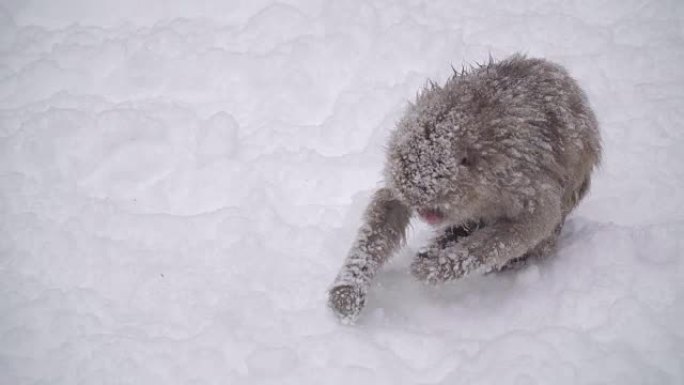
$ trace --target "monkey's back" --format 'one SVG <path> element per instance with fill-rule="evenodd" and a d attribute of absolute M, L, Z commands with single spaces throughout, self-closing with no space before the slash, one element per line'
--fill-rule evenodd
<path fill-rule="evenodd" d="M 481 66 L 468 73 L 452 78 L 445 86 L 445 91 L 454 98 L 453 105 L 460 121 L 467 121 L 463 128 L 472 131 L 466 134 L 479 150 L 492 153 L 492 156 L 505 156 L 507 167 L 499 171 L 501 183 L 523 190 L 541 179 L 554 181 L 561 187 L 563 196 L 562 209 L 564 216 L 577 204 L 589 187 L 591 170 L 600 162 L 601 147 L 597 121 L 586 96 L 572 77 L 560 66 L 541 59 L 528 59 L 518 54 L 503 61 Z"/>

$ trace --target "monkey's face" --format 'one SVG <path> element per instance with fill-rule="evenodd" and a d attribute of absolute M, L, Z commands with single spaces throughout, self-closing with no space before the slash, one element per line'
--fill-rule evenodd
<path fill-rule="evenodd" d="M 402 121 L 390 140 L 385 171 L 386 184 L 394 191 L 396 195 L 425 221 L 433 226 L 460 220 L 477 203 L 479 186 L 482 184 L 474 166 L 475 156 L 469 148 L 469 140 L 462 134 L 464 130 L 453 126 L 453 122 L 427 122 L 409 118 Z"/>

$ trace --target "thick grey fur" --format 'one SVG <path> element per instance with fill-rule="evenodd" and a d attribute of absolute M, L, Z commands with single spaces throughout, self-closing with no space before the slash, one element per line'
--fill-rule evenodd
<path fill-rule="evenodd" d="M 529 257 L 545 256 L 552 252 L 565 218 L 589 190 L 591 172 L 600 162 L 601 147 L 597 121 L 582 90 L 563 67 L 545 60 L 515 55 L 505 60 L 483 64 L 454 74 L 442 87 L 430 82 L 409 107 L 390 138 L 384 173 L 384 186 L 375 193 L 366 211 L 357 237 L 329 293 L 329 305 L 343 321 L 355 321 L 364 305 L 366 294 L 376 272 L 404 242 L 406 228 L 412 215 L 422 210 L 438 211 L 444 219 L 433 242 L 417 255 L 411 266 L 411 272 L 416 278 L 433 284 L 462 277 L 474 272 L 485 273 L 517 265 Z"/>

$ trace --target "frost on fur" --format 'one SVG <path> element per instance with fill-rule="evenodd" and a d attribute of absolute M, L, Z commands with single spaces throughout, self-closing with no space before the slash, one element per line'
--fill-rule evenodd
<path fill-rule="evenodd" d="M 582 90 L 561 66 L 539 59 L 530 59 L 516 55 L 500 62 L 491 61 L 467 71 L 456 72 L 443 86 L 430 82 L 409 107 L 390 138 L 384 172 L 385 186 L 376 193 L 367 210 L 356 241 L 330 292 L 330 305 L 344 319 L 355 319 L 365 304 L 365 296 L 375 273 L 400 245 L 410 217 L 414 213 L 437 228 L 437 237 L 423 252 L 419 253 L 411 266 L 412 274 L 420 280 L 437 283 L 471 274 L 498 270 L 519 264 L 530 256 L 540 257 L 551 253 L 566 216 L 589 190 L 591 172 L 599 162 L 601 150 L 597 121 Z"/>

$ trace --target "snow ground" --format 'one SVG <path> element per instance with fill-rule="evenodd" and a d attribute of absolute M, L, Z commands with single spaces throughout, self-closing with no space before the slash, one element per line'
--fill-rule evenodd
<path fill-rule="evenodd" d="M 684 3 L 680 1 L 618 0 L 584 1 L 387 1 L 173 1 L 1 0 L 0 9 L 0 384 L 684 384 L 684 45 Z M 361 320 L 353 327 L 340 325 L 325 306 L 326 292 L 354 236 L 360 213 L 379 180 L 384 140 L 405 105 L 427 78 L 444 81 L 454 65 L 511 54 L 518 50 L 564 63 L 586 89 L 603 126 L 605 163 L 596 176 L 592 192 L 566 225 L 557 257 L 516 272 L 471 278 L 435 289 L 415 283 L 406 271 L 411 255 L 430 234 L 423 225 L 414 225 L 409 246 L 378 277 Z"/>

